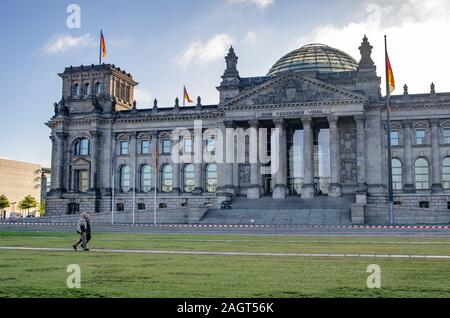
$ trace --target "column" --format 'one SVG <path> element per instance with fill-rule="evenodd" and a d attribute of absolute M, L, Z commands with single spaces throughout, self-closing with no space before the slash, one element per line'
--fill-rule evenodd
<path fill-rule="evenodd" d="M 98 187 L 98 151 L 99 139 L 101 136 L 101 132 L 100 132 L 96 130 L 92 130 L 91 132 L 90 130 L 91 144 L 91 161 L 90 182 L 90 191 L 96 191 Z"/>
<path fill-rule="evenodd" d="M 181 193 L 180 192 L 180 164 L 179 153 L 180 147 L 174 145 L 178 144 L 179 140 L 179 133 L 178 129 L 176 129 L 172 131 L 171 140 L 171 145 L 172 149 L 171 153 L 172 165 L 172 193 L 177 194 Z"/>
<path fill-rule="evenodd" d="M 157 189 L 158 187 L 158 179 L 159 175 L 158 170 L 157 172 L 158 167 L 156 167 L 157 149 L 158 149 L 157 145 L 159 141 L 158 140 L 158 131 L 152 131 L 151 134 L 151 146 L 152 160 L 150 164 L 152 168 L 151 171 L 152 174 L 151 179 L 151 191 L 154 191 L 156 187 Z"/>
<path fill-rule="evenodd" d="M 137 165 L 136 161 L 137 153 L 137 134 L 136 132 L 132 132 L 130 136 L 130 157 L 132 180 L 132 185 L 131 189 L 132 191 L 136 191 L 137 187 L 136 180 L 137 180 L 136 175 Z"/>
<path fill-rule="evenodd" d="M 216 144 L 215 155 L 214 155 L 218 169 L 218 176 L 216 193 L 217 195 L 226 193 L 225 188 L 226 185 L 225 180 L 226 173 L 225 171 L 226 163 L 225 150 L 226 152 L 225 145 L 226 129 L 224 123 L 219 121 L 217 129 Z"/>
<path fill-rule="evenodd" d="M 50 138 L 52 145 L 51 169 L 52 173 L 51 174 L 51 190 L 55 189 L 56 187 L 56 173 L 55 175 L 56 169 L 57 150 L 56 145 L 56 138 L 54 134 L 53 134 L 48 138 Z"/>
<path fill-rule="evenodd" d="M 272 146 L 271 150 L 272 162 L 272 177 L 274 181 L 273 196 L 274 199 L 284 199 L 288 195 L 287 180 L 287 156 L 286 133 L 286 129 L 284 121 L 281 117 L 274 119 L 275 126 L 275 130 L 272 135 Z"/>
<path fill-rule="evenodd" d="M 55 189 L 61 191 L 63 190 L 63 175 L 65 162 L 64 161 L 64 147 L 65 139 L 67 136 L 67 134 L 63 132 L 58 132 L 56 133 L 57 137 L 57 153 L 56 168 Z"/>
<path fill-rule="evenodd" d="M 357 175 L 357 194 L 363 194 L 367 193 L 367 189 L 365 171 L 366 164 L 365 155 L 365 118 L 363 114 L 354 116 L 356 124 L 356 147 Z"/>
<path fill-rule="evenodd" d="M 340 160 L 339 137 L 339 133 L 337 125 L 338 117 L 334 115 L 328 116 L 329 128 L 330 156 L 330 182 L 328 192 L 329 197 L 340 197 L 342 193 L 342 188 L 340 182 Z"/>
<path fill-rule="evenodd" d="M 233 165 L 235 161 L 234 158 L 234 121 L 224 121 L 225 129 L 226 130 L 225 137 L 225 154 L 224 159 L 225 157 L 225 186 L 228 192 L 234 196 L 236 190 L 233 183 Z"/>
<path fill-rule="evenodd" d="M 432 186 L 431 188 L 433 193 L 438 193 L 443 191 L 443 188 L 441 182 L 440 154 L 440 150 L 439 143 L 440 145 L 439 123 L 439 119 L 431 119 L 431 128 L 432 156 Z"/>
<path fill-rule="evenodd" d="M 314 197 L 316 190 L 314 184 L 314 166 L 313 135 L 311 117 L 307 116 L 301 118 L 303 125 L 303 165 L 304 173 L 303 171 L 304 180 L 301 195 L 303 199 L 306 199 Z"/>
<path fill-rule="evenodd" d="M 194 123 L 194 160 L 195 174 L 195 178 L 194 182 L 195 186 L 193 193 L 195 195 L 201 195 L 203 192 L 203 134 L 203 130 L 201 124 Z"/>
<path fill-rule="evenodd" d="M 248 121 L 250 125 L 249 151 L 250 175 L 250 186 L 247 190 L 247 198 L 252 199 L 257 199 L 261 196 L 261 192 L 259 182 L 260 171 L 259 166 L 258 154 L 259 148 L 258 135 L 259 121 L 256 119 Z"/>
<path fill-rule="evenodd" d="M 404 132 L 403 130 L 404 148 L 404 168 L 403 170 L 405 174 L 404 185 L 404 192 L 415 192 L 415 186 L 413 180 L 412 145 L 411 127 L 412 123 L 411 120 L 405 120 L 403 122 L 403 126 Z"/>

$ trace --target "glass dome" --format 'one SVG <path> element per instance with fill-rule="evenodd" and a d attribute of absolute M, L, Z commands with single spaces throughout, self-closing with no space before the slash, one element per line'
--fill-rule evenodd
<path fill-rule="evenodd" d="M 321 44 L 308 44 L 285 55 L 274 64 L 267 75 L 272 76 L 281 72 L 289 71 L 300 72 L 315 71 L 323 73 L 350 71 L 356 71 L 358 64 L 355 59 L 346 53 L 337 49 Z"/>

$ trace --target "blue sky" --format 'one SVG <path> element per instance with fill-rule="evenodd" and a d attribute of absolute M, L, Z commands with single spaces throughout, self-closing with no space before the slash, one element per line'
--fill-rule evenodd
<path fill-rule="evenodd" d="M 192 96 L 202 95 L 204 105 L 217 103 L 218 95 L 216 89 L 225 66 L 223 58 L 230 44 L 234 46 L 239 59 L 238 68 L 242 76 L 264 76 L 275 61 L 289 51 L 311 42 L 321 42 L 346 51 L 358 60 L 359 56 L 358 47 L 365 33 L 374 47 L 374 59 L 380 76 L 383 76 L 382 35 L 387 32 L 390 38 L 390 55 L 398 85 L 397 94 L 406 81 L 410 87 L 410 93 L 428 92 L 431 81 L 435 81 L 437 91 L 450 91 L 450 82 L 445 75 L 450 68 L 448 43 L 441 38 L 442 28 L 450 29 L 450 6 L 447 0 L 431 0 L 424 3 L 417 0 L 364 1 L 356 0 L 327 1 L 271 0 L 208 0 L 124 1 L 106 0 L 74 1 L 40 0 L 1 0 L 0 5 L 0 37 L 2 41 L 0 84 L 3 99 L 1 105 L 2 131 L 0 141 L 0 157 L 18 160 L 50 164 L 50 131 L 44 124 L 52 115 L 54 102 L 61 98 L 61 82 L 57 74 L 67 66 L 98 63 L 98 32 L 103 29 L 108 50 L 105 63 L 114 63 L 132 74 L 139 84 L 136 94 L 139 107 L 148 107 L 155 97 L 162 106 L 172 106 L 174 98 L 180 96 L 184 83 Z M 65 9 L 71 2 L 81 7 L 81 29 L 69 29 L 66 24 L 68 14 Z M 433 58 L 422 64 L 423 57 L 431 54 Z"/>

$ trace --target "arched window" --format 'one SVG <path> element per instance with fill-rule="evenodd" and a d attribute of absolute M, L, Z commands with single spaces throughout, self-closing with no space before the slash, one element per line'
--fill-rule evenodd
<path fill-rule="evenodd" d="M 215 164 L 209 164 L 206 169 L 206 176 L 205 181 L 206 179 L 206 184 L 205 186 L 206 192 L 216 192 L 218 177 L 217 165 Z"/>
<path fill-rule="evenodd" d="M 151 187 L 151 170 L 149 165 L 143 165 L 140 171 L 140 191 L 143 192 L 149 192 Z"/>
<path fill-rule="evenodd" d="M 188 164 L 184 166 L 183 181 L 184 182 L 183 186 L 184 192 L 191 192 L 194 190 L 195 186 L 195 169 L 193 164 Z"/>
<path fill-rule="evenodd" d="M 162 192 L 168 192 L 172 191 L 172 171 L 173 173 L 172 166 L 170 165 L 165 165 L 162 169 L 161 180 L 161 184 Z"/>
<path fill-rule="evenodd" d="M 442 182 L 444 189 L 450 189 L 450 157 L 446 157 L 443 159 L 442 166 Z"/>
<path fill-rule="evenodd" d="M 85 138 L 82 138 L 77 141 L 74 146 L 74 155 L 77 156 L 83 156 L 90 155 L 90 143 L 89 139 Z"/>
<path fill-rule="evenodd" d="M 423 158 L 418 158 L 415 162 L 415 183 L 416 189 L 429 189 L 429 165 L 427 160 Z"/>
<path fill-rule="evenodd" d="M 130 190 L 131 184 L 131 179 L 130 170 L 129 166 L 125 165 L 121 168 L 120 173 L 120 188 L 121 192 L 127 192 Z"/>
<path fill-rule="evenodd" d="M 84 86 L 83 94 L 86 96 L 91 94 L 91 88 L 89 83 L 85 83 Z"/>
<path fill-rule="evenodd" d="M 392 181 L 393 189 L 396 190 L 401 190 L 402 188 L 403 183 L 402 180 L 402 165 L 399 159 L 393 158 L 392 161 Z"/>
<path fill-rule="evenodd" d="M 79 84 L 75 83 L 74 85 L 73 83 L 72 90 L 72 96 L 79 96 L 80 94 Z"/>
<path fill-rule="evenodd" d="M 98 81 L 95 85 L 95 93 L 97 96 L 101 94 L 101 83 L 99 82 Z"/>

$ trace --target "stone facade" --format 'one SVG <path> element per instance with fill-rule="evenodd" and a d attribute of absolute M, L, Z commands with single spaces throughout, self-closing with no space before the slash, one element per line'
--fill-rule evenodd
<path fill-rule="evenodd" d="M 177 98 L 173 107 L 160 107 L 155 99 L 153 109 L 137 109 L 132 95 L 136 83 L 131 76 L 113 65 L 97 65 L 66 68 L 62 74 L 63 94 L 61 101 L 55 104 L 55 114 L 47 124 L 52 129 L 52 188 L 47 205 L 48 213 L 58 215 L 86 210 L 106 213 L 115 210 L 149 211 L 153 208 L 155 188 L 158 209 L 187 209 L 215 206 L 238 195 L 254 200 L 268 194 L 281 203 L 287 196 L 296 195 L 308 199 L 320 194 L 330 196 L 357 195 L 353 210 L 354 223 L 363 223 L 371 208 L 385 206 L 387 193 L 386 122 L 386 98 L 380 94 L 381 79 L 371 58 L 372 47 L 365 36 L 360 47 L 361 59 L 344 71 L 301 71 L 294 69 L 260 77 L 242 78 L 237 69 L 238 58 L 232 47 L 226 57 L 226 67 L 219 89 L 220 102 L 216 105 L 202 105 L 200 96 L 195 106 L 181 107 Z M 433 85 L 430 94 L 408 94 L 406 85 L 403 94 L 391 97 L 392 156 L 396 159 L 395 196 L 397 206 L 421 209 L 447 210 L 450 193 L 450 103 L 450 93 L 436 93 Z"/>

